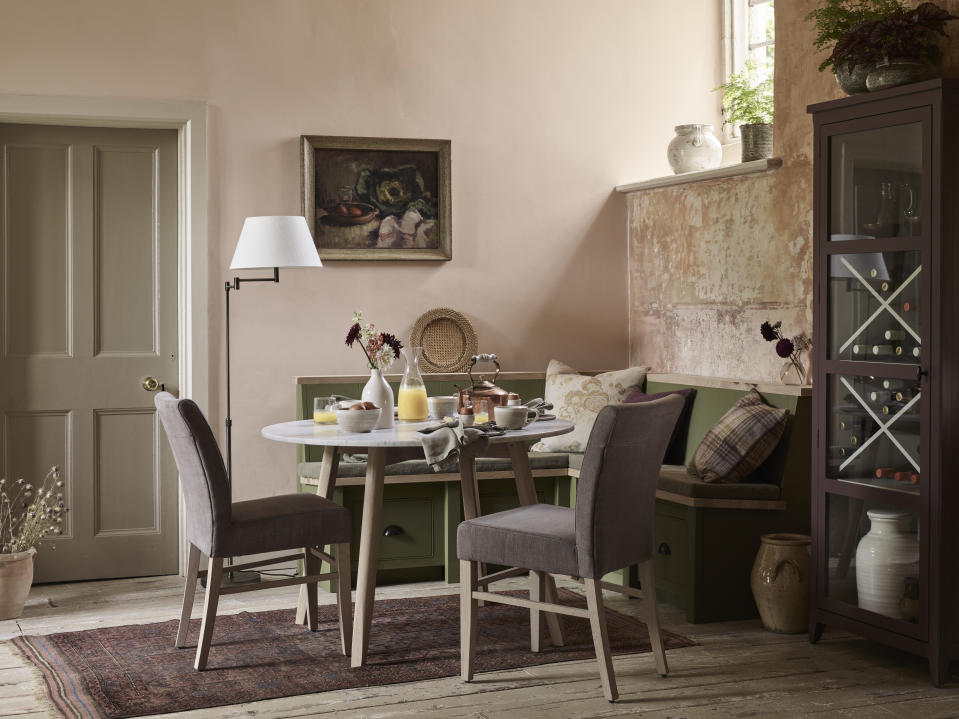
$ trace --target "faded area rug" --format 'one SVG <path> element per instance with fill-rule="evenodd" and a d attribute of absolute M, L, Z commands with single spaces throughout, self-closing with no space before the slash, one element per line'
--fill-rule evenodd
<path fill-rule="evenodd" d="M 341 652 L 335 605 L 321 606 L 317 633 L 293 624 L 293 609 L 223 615 L 217 618 L 206 672 L 193 670 L 195 648 L 174 649 L 177 621 L 14 638 L 11 642 L 42 671 L 48 696 L 63 716 L 91 719 L 114 719 L 234 704 L 348 688 L 392 684 L 451 676 L 459 674 L 459 595 L 382 600 L 375 603 L 367 667 L 353 670 Z M 499 670 L 594 657 L 588 620 L 562 617 L 567 645 L 556 649 L 545 640 L 540 654 L 529 651 L 529 611 L 521 607 L 488 603 L 479 610 L 476 672 Z M 646 626 L 641 622 L 607 608 L 607 623 L 614 654 L 646 653 L 650 648 Z M 666 649 L 694 646 L 694 641 L 664 631 Z M 582 596 L 561 588 L 560 599 L 563 604 L 586 607 Z M 192 621 L 190 641 L 197 642 L 199 620 Z"/>

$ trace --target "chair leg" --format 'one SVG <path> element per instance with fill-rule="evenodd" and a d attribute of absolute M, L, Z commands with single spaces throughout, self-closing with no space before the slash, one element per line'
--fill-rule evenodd
<path fill-rule="evenodd" d="M 300 585 L 294 623 L 297 625 L 305 625 L 307 622 L 307 590 L 305 585 Z"/>
<path fill-rule="evenodd" d="M 668 675 L 668 667 L 661 635 L 658 614 L 655 585 L 653 560 L 651 559 L 639 564 L 640 583 L 643 595 L 645 617 L 653 653 L 658 673 L 663 677 Z"/>
<path fill-rule="evenodd" d="M 335 546 L 335 562 L 337 605 L 341 637 L 341 647 L 344 655 L 349 656 L 352 644 L 353 622 L 353 614 L 351 594 L 351 576 L 350 543 L 340 543 Z"/>
<path fill-rule="evenodd" d="M 541 651 L 542 623 L 541 624 L 542 612 L 540 609 L 530 608 L 530 615 L 531 639 L 531 651 L 537 653 Z M 545 591 L 545 573 L 531 570 L 529 574 L 530 584 L 530 601 L 542 602 Z"/>
<path fill-rule="evenodd" d="M 175 643 L 175 648 L 182 648 L 186 646 L 190 620 L 194 603 L 201 551 L 191 543 L 189 553 L 188 562 L 181 615 Z"/>
<path fill-rule="evenodd" d="M 594 645 L 597 656 L 604 693 L 608 701 L 613 702 L 618 698 L 605 617 L 601 584 L 595 579 L 585 578 L 585 590 Z"/>
<path fill-rule="evenodd" d="M 473 596 L 478 577 L 478 567 L 476 562 L 460 560 L 460 594 L 461 676 L 462 680 L 468 682 L 473 679 L 473 661 L 477 628 L 477 601 Z"/>
<path fill-rule="evenodd" d="M 223 559 L 210 557 L 208 564 L 207 582 L 203 615 L 195 662 L 195 670 L 202 671 L 206 666 L 216 615 L 222 577 Z"/>
<path fill-rule="evenodd" d="M 305 585 L 306 589 L 306 610 L 307 624 L 311 632 L 317 631 L 318 596 L 317 587 L 317 582 L 310 582 Z M 309 546 L 304 548 L 304 575 L 313 575 L 319 573 L 320 560 L 316 557 Z"/>

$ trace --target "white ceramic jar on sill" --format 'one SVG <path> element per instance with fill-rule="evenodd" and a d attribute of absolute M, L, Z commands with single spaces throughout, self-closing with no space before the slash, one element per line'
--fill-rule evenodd
<path fill-rule="evenodd" d="M 676 137 L 670 142 L 667 151 L 667 157 L 670 165 L 676 174 L 712 169 L 720 166 L 723 152 L 721 144 L 713 133 L 713 124 L 686 124 L 675 126 Z"/>

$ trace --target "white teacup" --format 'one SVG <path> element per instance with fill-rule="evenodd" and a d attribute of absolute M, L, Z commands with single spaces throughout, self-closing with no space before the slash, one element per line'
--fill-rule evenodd
<path fill-rule="evenodd" d="M 496 424 L 505 429 L 515 430 L 523 428 L 537 417 L 537 411 L 522 405 L 517 406 L 499 406 L 495 408 L 494 412 Z"/>
<path fill-rule="evenodd" d="M 458 398 L 455 396 L 434 396 L 428 398 L 428 403 L 430 416 L 435 419 L 441 420 L 446 417 L 457 417 L 457 408 Z"/>

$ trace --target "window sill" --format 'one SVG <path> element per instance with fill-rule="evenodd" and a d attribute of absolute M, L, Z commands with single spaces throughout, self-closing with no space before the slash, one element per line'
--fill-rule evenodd
<path fill-rule="evenodd" d="M 771 158 L 743 163 L 737 163 L 709 170 L 685 173 L 651 179 L 634 183 L 619 185 L 615 187 L 616 192 L 625 193 L 698 182 L 709 180 L 761 173 L 777 169 L 782 166 L 782 158 Z"/>

